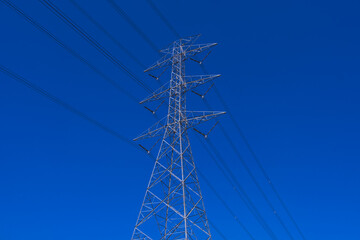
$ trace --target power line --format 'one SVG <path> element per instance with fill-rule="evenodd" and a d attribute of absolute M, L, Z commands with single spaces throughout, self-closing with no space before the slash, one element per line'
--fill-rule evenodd
<path fill-rule="evenodd" d="M 33 90 L 43 96 L 47 98 L 51 101 L 61 106 L 89 122 L 103 130 L 108 133 L 118 138 L 124 142 L 138 149 L 138 147 L 135 143 L 124 136 L 90 117 L 84 113 L 75 108 L 69 104 L 56 97 L 44 89 L 40 87 L 21 76 L 15 73 L 9 69 L 1 65 L 0 66 L 0 71 L 20 83 Z"/>
<path fill-rule="evenodd" d="M 77 33 L 84 39 L 88 42 L 106 58 L 116 66 L 123 71 L 133 80 L 140 86 L 148 92 L 151 93 L 152 89 L 149 87 L 140 79 L 133 73 L 122 63 L 105 48 L 85 31 L 66 15 L 57 7 L 54 4 L 47 0 L 38 0 L 46 7 L 56 16 L 60 19 Z"/>
<path fill-rule="evenodd" d="M 129 16 L 121 7 L 112 0 L 107 0 L 109 4 L 113 7 L 115 11 L 127 21 L 134 29 L 150 46 L 153 50 L 159 54 L 160 54 L 159 49 L 156 45 L 141 29 Z"/>
<path fill-rule="evenodd" d="M 154 11 L 161 19 L 170 30 L 177 38 L 181 38 L 180 34 L 179 34 L 169 21 L 162 13 L 155 4 L 152 0 L 147 0 L 148 3 Z"/>
<path fill-rule="evenodd" d="M 228 115 L 235 126 L 236 129 L 238 133 L 241 137 L 249 151 L 250 152 L 261 171 L 266 180 L 269 185 L 287 214 L 301 236 L 303 240 L 307 240 L 306 239 L 302 231 L 282 198 L 272 182 L 270 178 L 262 164 L 260 160 L 246 138 L 237 121 L 233 115 L 229 107 L 220 93 L 217 87 L 214 84 L 214 90 L 217 96 L 221 103 L 224 107 Z M 202 63 L 201 67 L 202 67 L 204 72 L 207 73 L 207 71 L 204 65 Z M 287 228 L 287 230 L 285 230 L 289 233 Z"/>
<path fill-rule="evenodd" d="M 230 169 L 222 158 L 214 144 L 213 145 L 209 138 L 207 141 L 215 155 L 214 156 L 204 142 L 200 140 L 200 142 L 210 157 L 214 162 L 216 166 L 221 172 L 232 187 L 239 196 L 244 203 L 246 207 L 254 217 L 259 224 L 272 239 L 277 239 L 274 233 L 264 219 L 244 189 L 241 185 L 237 180 Z"/>
<path fill-rule="evenodd" d="M 74 6 L 100 30 L 110 39 L 121 49 L 131 58 L 142 68 L 144 69 L 147 67 L 133 54 L 123 45 L 108 31 L 97 21 L 83 8 L 74 0 L 69 0 Z"/>
<path fill-rule="evenodd" d="M 74 0 L 69 0 L 74 6 L 98 28 L 110 39 L 120 48 L 130 57 L 143 69 L 147 68 L 146 67 L 141 61 L 124 46 L 110 33 L 97 21 L 86 11 Z M 161 79 L 157 79 L 157 83 L 161 86 L 162 84 L 160 80 Z"/>
<path fill-rule="evenodd" d="M 273 192 L 274 192 L 280 203 L 286 212 L 292 222 L 303 239 L 306 240 L 306 239 L 302 231 L 292 215 L 279 193 L 272 182 L 259 159 L 255 153 L 241 129 L 238 123 L 235 119 L 230 110 L 228 106 L 225 102 L 220 93 L 218 89 L 214 86 L 214 89 L 216 94 L 222 103 L 226 110 L 229 115 L 229 116 L 236 128 L 239 134 L 243 140 L 246 146 L 249 150 L 254 159 L 261 171 L 267 182 L 270 186 Z M 289 233 L 287 228 L 287 230 L 285 230 Z"/>
<path fill-rule="evenodd" d="M 255 239 L 254 237 L 249 231 L 246 227 L 240 220 L 236 214 L 226 202 L 212 185 L 209 180 L 205 177 L 206 176 L 199 171 L 198 172 L 200 176 L 201 176 L 204 181 L 214 193 L 217 198 L 219 199 L 222 204 L 226 209 L 232 216 L 234 219 L 242 228 L 249 237 L 250 238 L 254 240 Z"/>
<path fill-rule="evenodd" d="M 32 25 L 39 30 L 44 33 L 53 40 L 61 47 L 68 52 L 74 57 L 81 61 L 97 74 L 112 85 L 114 87 L 133 101 L 137 103 L 139 102 L 139 99 L 122 87 L 115 81 L 106 75 L 99 69 L 94 65 L 80 55 L 73 49 L 60 40 L 53 34 L 51 32 L 28 15 L 24 13 L 25 12 L 15 5 L 10 1 L 6 0 L 0 0 L 2 2 L 7 6 L 13 10 L 19 15 Z"/>
<path fill-rule="evenodd" d="M 215 229 L 216 232 L 219 233 L 220 236 L 225 240 L 227 240 L 227 238 L 219 228 L 218 229 L 216 225 L 214 225 L 214 224 L 209 218 L 208 221 L 212 228 Z"/>
<path fill-rule="evenodd" d="M 221 123 L 217 124 L 219 125 L 220 129 L 223 134 L 238 158 L 248 174 L 265 200 L 268 205 L 271 209 L 273 213 L 290 238 L 290 239 L 294 240 L 294 238 L 291 233 L 290 231 L 278 213 L 268 197 L 264 191 L 254 175 L 251 170 L 246 163 L 241 155 L 232 139 L 230 137 Z M 207 107 L 207 108 L 211 110 L 211 107 L 208 102 L 204 98 L 204 102 Z"/>
<path fill-rule="evenodd" d="M 280 223 L 288 235 L 292 240 L 294 240 L 294 238 L 289 230 L 275 209 L 269 198 L 268 198 L 266 194 L 247 165 L 244 160 L 241 156 L 234 143 L 230 138 L 229 136 L 221 124 L 219 124 L 219 126 L 222 132 L 236 154 L 241 163 L 244 167 L 247 172 L 265 200 Z"/>

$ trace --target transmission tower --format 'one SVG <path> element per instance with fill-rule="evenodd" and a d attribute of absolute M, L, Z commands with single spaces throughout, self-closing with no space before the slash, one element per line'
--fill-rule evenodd
<path fill-rule="evenodd" d="M 190 59 L 200 63 L 195 57 L 207 52 L 217 44 L 194 44 L 199 35 L 183 38 L 172 43 L 170 47 L 161 51 L 164 56 L 144 72 L 150 72 L 160 71 L 161 75 L 171 66 L 171 74 L 170 81 L 165 84 L 140 103 L 145 104 L 168 101 L 167 115 L 134 140 L 143 140 L 149 138 L 158 137 L 155 145 L 160 141 L 160 146 L 137 221 L 132 236 L 132 240 L 156 240 L 160 239 L 173 240 L 188 240 L 192 239 L 203 240 L 211 240 L 211 235 L 198 178 L 187 131 L 201 123 L 215 118 L 225 112 L 205 111 L 186 111 L 186 93 L 200 86 L 211 82 L 221 75 L 205 75 L 185 76 L 185 62 Z M 149 150 L 139 144 L 143 148 L 149 153 L 154 146 Z M 148 74 L 156 78 L 153 74 Z"/>

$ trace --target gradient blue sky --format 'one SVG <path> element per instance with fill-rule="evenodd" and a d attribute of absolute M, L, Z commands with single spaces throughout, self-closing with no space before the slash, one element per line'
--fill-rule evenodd
<path fill-rule="evenodd" d="M 207 60 L 206 65 L 210 72 L 223 74 L 216 84 L 308 240 L 355 240 L 360 238 L 360 174 L 359 152 L 360 118 L 359 108 L 360 98 L 360 1 L 233 1 L 153 0 L 183 36 L 202 33 L 201 42 L 218 42 L 219 45 Z M 0 239 L 15 240 L 130 239 L 153 163 L 141 152 L 9 78 L 1 73 L 0 81 Z M 2 3 L 0 7 L 1 36 L 0 41 L 0 63 L 30 80 L 94 118 L 129 138 L 133 138 L 156 121 L 149 112 L 123 95 Z M 37 1 L 13 0 L 18 6 L 139 98 L 145 97 L 147 93 L 132 82 L 127 75 L 117 69 Z M 111 7 L 106 1 L 93 1 L 77 0 L 81 5 L 146 65 L 153 63 L 158 57 L 146 43 Z M 191 132 L 194 154 L 198 167 L 210 180 L 257 239 L 269 239 L 225 180 Z M 144 0 L 134 1 L 116 0 L 161 49 L 176 39 Z M 211 137 L 220 147 L 221 153 L 277 235 L 280 240 L 288 239 L 219 131 L 215 129 Z M 157 84 L 66 0 L 55 0 L 56 4 L 152 87 L 156 88 Z M 229 240 L 248 239 L 208 187 L 200 179 L 209 218 L 220 228 Z M 269 188 L 228 117 L 223 117 L 222 121 L 249 165 L 292 231 L 296 239 L 300 239 Z M 206 109 L 199 99 L 191 98 L 187 108 L 197 110 Z M 216 96 L 212 91 L 207 98 L 215 109 L 223 110 Z M 214 239 L 222 239 L 214 230 Z M 194 66 L 193 71 L 202 72 Z"/>

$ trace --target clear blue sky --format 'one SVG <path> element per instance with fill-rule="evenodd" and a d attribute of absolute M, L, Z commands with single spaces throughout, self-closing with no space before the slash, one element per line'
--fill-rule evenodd
<path fill-rule="evenodd" d="M 359 106 L 360 100 L 360 3 L 356 1 L 229 1 L 153 0 L 182 35 L 202 34 L 201 42 L 219 42 L 218 46 L 207 59 L 206 65 L 209 72 L 222 74 L 217 85 L 248 139 L 308 240 L 356 240 L 360 238 L 360 154 L 359 150 L 360 120 Z M 0 239 L 17 240 L 130 239 L 153 163 L 141 152 L 6 76 L 0 74 Z M 94 118 L 129 138 L 135 137 L 157 120 L 148 111 L 122 94 L 4 4 L 0 3 L 1 36 L 0 41 L 0 65 L 4 65 Z M 15 4 L 140 99 L 146 97 L 146 92 L 133 83 L 130 78 L 114 66 L 37 1 L 14 0 Z M 152 64 L 158 57 L 145 41 L 122 19 L 106 1 L 76 1 L 146 65 Z M 270 239 L 247 210 L 198 142 L 195 134 L 191 133 L 194 154 L 198 167 L 210 180 L 257 239 Z M 215 129 L 210 138 L 221 148 L 221 153 L 280 240 L 289 239 L 263 200 L 219 130 Z M 144 0 L 134 1 L 116 1 L 160 48 L 168 45 L 175 37 Z M 57 5 L 100 42 L 141 78 L 154 88 L 158 86 L 152 78 L 147 77 L 137 65 L 66 0 L 55 0 Z M 204 182 L 200 179 L 209 218 L 221 229 L 228 240 L 249 239 Z M 249 165 L 293 233 L 296 239 L 300 239 L 257 167 L 228 117 L 223 117 L 221 121 L 232 137 Z M 188 104 L 188 109 L 205 110 L 205 105 L 194 96 Z M 224 110 L 212 91 L 207 98 L 215 109 Z M 222 239 L 213 229 L 214 239 Z M 202 72 L 194 66 L 192 72 Z"/>

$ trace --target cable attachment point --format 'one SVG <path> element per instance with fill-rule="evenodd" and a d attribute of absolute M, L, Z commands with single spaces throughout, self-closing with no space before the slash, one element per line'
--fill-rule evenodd
<path fill-rule="evenodd" d="M 193 90 L 190 91 L 197 95 L 203 99 L 204 99 L 205 96 Z"/>
<path fill-rule="evenodd" d="M 209 135 L 213 130 L 219 122 L 220 121 L 217 121 L 206 134 L 205 134 L 199 130 L 195 128 L 193 128 L 195 131 L 203 136 L 204 136 L 205 139 L 208 138 Z"/>
<path fill-rule="evenodd" d="M 200 64 L 202 64 L 202 62 L 197 60 L 193 58 L 191 58 L 189 59 Z"/>
<path fill-rule="evenodd" d="M 207 138 L 207 136 L 203 133 L 197 129 L 195 128 L 192 129 L 201 135 L 205 137 L 203 138 Z"/>
<path fill-rule="evenodd" d="M 193 61 L 198 63 L 198 64 L 202 65 L 204 61 L 212 51 L 211 49 L 205 56 L 202 60 L 198 60 L 191 57 L 189 59 Z"/>
<path fill-rule="evenodd" d="M 152 110 L 146 106 L 143 107 L 149 111 L 154 115 L 156 112 Z"/>
<path fill-rule="evenodd" d="M 138 144 L 139 146 L 147 152 L 147 154 L 150 154 L 150 150 L 146 149 L 145 147 L 140 144 Z"/>
<path fill-rule="evenodd" d="M 218 120 L 209 131 L 206 135 L 207 136 L 210 134 L 219 122 Z"/>
<path fill-rule="evenodd" d="M 208 89 L 202 94 L 199 93 L 193 90 L 191 90 L 193 93 L 199 96 L 203 99 L 205 98 L 205 96 L 210 90 L 214 85 L 214 82 L 212 82 L 212 83 Z"/>
<path fill-rule="evenodd" d="M 150 149 L 145 148 L 143 145 L 139 144 L 139 146 L 147 152 L 147 154 L 150 154 L 153 148 L 159 143 L 160 139 L 159 137 L 158 139 L 153 145 Z"/>
<path fill-rule="evenodd" d="M 158 110 L 165 101 L 164 99 L 156 108 L 157 109 L 153 110 L 146 106 L 144 106 L 144 108 L 151 112 L 154 116 L 155 115 L 157 110 Z"/>
<path fill-rule="evenodd" d="M 155 80 L 159 81 L 160 77 L 164 74 L 169 67 L 170 66 L 168 66 L 164 68 L 159 75 L 160 76 L 156 76 L 150 73 L 148 73 L 149 76 L 154 78 Z"/>
<path fill-rule="evenodd" d="M 147 74 L 157 80 L 159 80 L 159 77 L 157 77 L 151 74 Z"/>

